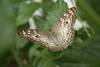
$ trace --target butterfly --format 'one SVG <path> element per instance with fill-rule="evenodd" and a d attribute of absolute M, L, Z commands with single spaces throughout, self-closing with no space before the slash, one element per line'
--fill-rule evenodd
<path fill-rule="evenodd" d="M 43 47 L 49 49 L 53 51 L 61 51 L 68 48 L 74 41 L 73 39 L 75 34 L 75 31 L 73 26 L 74 26 L 76 18 L 77 9 L 75 7 L 71 7 L 73 8 L 68 9 L 56 22 L 53 27 L 52 32 L 49 33 L 41 30 L 32 29 L 19 31 L 18 33 L 20 37 L 28 39 L 33 42 L 37 42 L 38 43 Z"/>

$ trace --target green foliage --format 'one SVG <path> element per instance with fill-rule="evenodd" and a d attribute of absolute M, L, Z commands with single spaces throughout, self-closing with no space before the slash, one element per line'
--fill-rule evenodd
<path fill-rule="evenodd" d="M 46 16 L 46 21 L 44 25 L 44 30 L 48 30 L 49 28 L 51 31 L 54 24 L 63 13 L 68 10 L 68 8 L 67 3 L 63 2 L 65 1 L 59 0 L 57 2 L 53 7 L 48 13 L 47 18 Z"/>
<path fill-rule="evenodd" d="M 32 15 L 34 11 L 40 7 L 40 4 L 38 3 L 33 2 L 29 4 L 23 3 L 20 4 L 18 14 L 16 20 L 16 25 L 18 26 L 22 24 L 25 24 Z M 33 9 L 33 7 L 34 7 L 34 8 Z"/>
<path fill-rule="evenodd" d="M 3 1 L 1 4 L 0 2 L 0 42 L 1 40 L 0 47 L 0 59 L 1 57 L 2 56 L 6 53 L 11 49 L 11 45 L 13 44 L 13 37 L 15 33 L 15 30 L 16 28 L 14 24 L 15 20 L 15 10 L 13 10 L 12 4 L 7 2 L 4 3 Z"/>
<path fill-rule="evenodd" d="M 86 20 L 87 20 L 90 27 L 96 31 L 94 32 L 100 33 L 99 29 L 100 25 L 100 18 L 99 14 L 97 14 L 91 7 L 93 6 L 89 7 L 91 6 L 88 4 L 83 0 L 76 0 L 76 3 L 79 8 L 79 10 L 83 10 L 81 11 L 82 13 L 80 14 L 84 13 L 85 19 Z M 92 2 L 93 2 L 93 1 L 92 0 Z M 81 3 L 82 3 L 82 4 L 81 5 Z M 83 4 L 85 5 L 82 5 Z M 95 7 L 96 7 L 96 6 L 95 5 Z M 83 15 L 82 14 L 82 16 L 83 16 Z"/>
<path fill-rule="evenodd" d="M 90 38 L 85 41 L 81 44 L 81 47 L 77 48 L 67 51 L 66 52 L 62 57 L 56 60 L 55 59 L 56 64 L 57 64 L 62 67 L 96 67 L 94 66 L 99 67 L 100 66 L 99 62 L 100 64 L 100 54 L 99 56 L 100 52 L 99 53 L 100 49 L 100 44 L 99 46 L 100 42 L 99 43 L 100 39 L 99 37 L 100 35 L 94 34 L 96 35 L 94 35 Z"/>
<path fill-rule="evenodd" d="M 33 43 L 28 40 L 20 38 L 18 35 L 18 32 L 19 30 L 28 29 L 29 27 L 28 21 L 31 16 L 32 18 L 32 14 L 39 8 L 42 8 L 43 12 L 41 12 L 42 14 L 42 16 L 37 16 L 39 15 L 33 16 L 33 18 L 36 24 L 37 29 L 46 31 L 51 30 L 54 24 L 64 12 L 68 10 L 68 8 L 67 3 L 66 3 L 62 0 L 57 0 L 57 2 L 55 3 L 51 1 L 53 0 L 42 0 L 42 2 L 41 3 L 37 3 L 33 1 L 30 1 L 30 3 L 28 5 L 25 1 L 27 0 L 1 0 L 0 3 L 0 67 L 57 67 L 55 66 L 62 67 L 100 67 L 100 26 L 100 15 L 99 0 L 76 0 L 76 3 L 78 11 L 77 15 L 77 19 L 81 21 L 87 21 L 88 25 L 89 23 L 90 28 L 87 28 L 83 26 L 83 28 L 78 31 L 75 32 L 75 34 L 74 43 L 70 46 L 69 50 L 65 50 L 57 52 L 54 52 L 41 47 L 40 46 L 38 43 Z"/>

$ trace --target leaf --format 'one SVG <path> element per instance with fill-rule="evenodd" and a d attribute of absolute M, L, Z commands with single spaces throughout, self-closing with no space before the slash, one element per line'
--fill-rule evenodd
<path fill-rule="evenodd" d="M 48 31 L 46 30 L 51 29 L 54 24 L 59 18 L 62 14 L 63 15 L 64 12 L 67 11 L 68 7 L 66 2 L 65 4 L 65 2 L 61 0 L 57 0 L 56 4 L 55 4 L 48 14 L 47 17 L 44 27 L 45 29 L 44 30 Z M 50 62 L 54 59 L 56 59 L 61 56 L 63 52 L 62 53 L 60 52 L 55 53 L 51 52 L 50 53 L 44 56 L 40 61 L 38 67 L 47 67 Z M 49 28 L 46 28 L 47 27 Z"/>
<path fill-rule="evenodd" d="M 45 28 L 44 26 L 47 14 L 49 10 L 50 10 L 54 3 L 52 0 L 42 0 L 42 4 L 41 9 L 42 7 L 43 12 L 41 12 L 43 16 L 34 16 L 34 20 L 37 28 L 39 30 L 45 30 L 43 29 L 48 27 L 46 26 Z M 48 24 L 48 23 L 47 22 L 47 24 Z"/>
<path fill-rule="evenodd" d="M 0 0 L 0 2 L 6 2 L 15 3 L 25 1 L 27 0 Z"/>
<path fill-rule="evenodd" d="M 45 22 L 45 21 L 44 17 L 36 16 L 34 16 L 34 20 L 37 28 L 39 30 L 43 30 L 43 26 Z"/>
<path fill-rule="evenodd" d="M 95 30 L 96 33 L 100 33 L 99 29 L 100 27 L 100 16 L 94 11 L 96 10 L 93 10 L 89 4 L 86 4 L 88 3 L 84 0 L 76 0 L 77 7 L 82 10 L 81 13 L 81 14 L 84 13 L 84 15 L 82 15 L 86 18 L 84 18 L 88 23 L 91 28 Z M 79 10 L 78 10 L 79 12 L 81 11 Z M 94 5 L 94 4 L 93 3 L 93 5 Z"/>
<path fill-rule="evenodd" d="M 46 67 L 57 67 L 57 64 L 54 63 L 56 62 L 50 61 L 47 65 Z"/>
<path fill-rule="evenodd" d="M 91 7 L 100 17 L 100 8 L 99 10 L 100 5 L 100 3 L 99 5 L 100 0 L 85 0 Z M 95 5 L 94 6 L 94 4 L 95 4 Z"/>
<path fill-rule="evenodd" d="M 8 65 L 8 63 L 9 65 L 12 60 L 12 57 L 8 57 L 4 56 L 0 59 L 0 67 L 7 67 Z"/>
<path fill-rule="evenodd" d="M 82 46 L 80 45 L 84 42 L 83 41 L 80 37 L 74 37 L 74 43 L 71 44 L 69 48 L 70 49 L 76 48 L 80 46 Z"/>
<path fill-rule="evenodd" d="M 54 53 L 51 51 L 49 51 L 40 61 L 38 65 L 38 67 L 47 67 L 50 62 L 54 59 L 56 59 L 60 57 L 60 53 L 62 52 L 54 52 Z M 51 65 L 50 64 L 50 66 L 51 66 Z"/>
<path fill-rule="evenodd" d="M 80 37 L 83 41 L 87 39 L 88 39 L 87 33 L 85 32 L 83 28 L 79 30 L 82 34 L 77 36 Z M 91 28 L 87 28 L 88 32 L 92 35 L 92 33 L 90 29 Z"/>
<path fill-rule="evenodd" d="M 56 62 L 59 66 L 64 67 L 99 67 L 100 66 L 99 62 L 100 64 L 100 35 L 96 34 L 94 35 L 90 38 L 85 41 L 85 42 L 80 45 L 83 45 L 78 48 L 72 49 L 68 51 L 66 51 L 66 53 L 60 58 L 56 60 L 55 59 L 55 64 Z"/>
<path fill-rule="evenodd" d="M 51 30 L 56 21 L 60 18 L 60 15 L 61 17 L 64 13 L 64 12 L 68 10 L 68 8 L 67 3 L 66 3 L 62 0 L 57 0 L 56 4 L 53 6 L 53 7 L 48 13 L 44 27 L 44 31 L 45 29 L 46 31 L 50 29 Z M 47 29 L 47 27 L 48 27 L 48 28 Z"/>
<path fill-rule="evenodd" d="M 35 64 L 39 59 L 40 61 L 40 58 L 44 56 L 46 53 L 47 49 L 44 49 L 40 54 L 34 61 L 33 65 L 35 65 Z"/>
<path fill-rule="evenodd" d="M 54 52 L 50 50 L 48 50 L 48 51 L 39 62 L 38 67 L 46 67 L 54 65 L 52 66 L 55 67 L 55 62 L 52 61 L 59 58 L 64 54 L 65 54 L 66 50 L 65 48 L 65 50 L 58 52 Z M 56 66 L 58 66 L 57 63 Z M 51 63 L 52 63 L 52 64 L 51 65 Z"/>
<path fill-rule="evenodd" d="M 74 43 L 76 43 L 78 45 L 84 42 L 83 41 L 80 37 L 74 37 Z"/>
<path fill-rule="evenodd" d="M 40 46 L 36 43 L 29 49 L 29 59 L 30 63 L 32 59 L 35 55 L 36 56 L 40 55 L 40 52 L 36 49 Z"/>
<path fill-rule="evenodd" d="M 28 42 L 29 40 L 21 38 L 18 34 L 18 32 L 16 32 L 15 37 L 16 48 L 19 49 L 23 48 Z"/>
<path fill-rule="evenodd" d="M 16 28 L 14 23 L 15 21 L 15 10 L 13 10 L 12 4 L 8 2 L 6 2 L 2 3 L 4 2 L 0 3 L 0 58 L 8 52 L 10 51 L 11 47 L 14 42 L 14 36 L 16 29 L 14 28 Z"/>
<path fill-rule="evenodd" d="M 39 8 L 40 6 L 40 4 L 38 3 L 33 2 L 29 4 L 23 3 L 20 4 L 18 15 L 16 19 L 16 25 L 18 26 L 26 23 L 30 17 L 31 17 L 35 10 Z"/>
<path fill-rule="evenodd" d="M 49 10 L 53 7 L 54 3 L 52 0 L 42 0 L 43 6 L 42 5 L 43 13 L 44 17 L 46 18 L 47 15 Z"/>

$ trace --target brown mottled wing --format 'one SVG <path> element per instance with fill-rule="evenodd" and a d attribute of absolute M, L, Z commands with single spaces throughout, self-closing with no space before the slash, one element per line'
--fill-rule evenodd
<path fill-rule="evenodd" d="M 75 23 L 77 10 L 75 9 L 77 8 L 73 7 L 71 8 L 62 15 L 55 24 L 53 28 L 53 31 L 54 35 L 58 41 L 59 42 L 59 46 L 63 48 L 63 49 L 68 48 L 69 45 L 73 43 L 74 33 L 75 32 L 73 27 Z"/>
<path fill-rule="evenodd" d="M 74 28 L 73 28 L 75 21 L 76 12 L 76 8 L 74 7 L 72 8 L 71 8 L 62 15 L 55 24 L 53 28 L 53 30 L 50 34 L 44 31 L 38 30 L 32 29 L 34 30 L 23 30 L 18 32 L 19 36 L 22 36 L 20 37 L 28 39 L 33 42 L 37 42 L 42 46 L 48 49 L 55 51 L 60 51 L 66 48 L 73 42 L 74 32 Z"/>
<path fill-rule="evenodd" d="M 30 41 L 39 43 L 42 47 L 49 49 L 53 51 L 60 51 L 64 49 L 61 47 L 59 47 L 58 43 L 55 38 L 56 37 L 52 37 L 49 33 L 45 32 L 46 31 L 31 29 L 33 30 L 23 30 L 18 32 L 19 36 L 23 38 L 29 39 Z"/>
<path fill-rule="evenodd" d="M 46 31 L 31 29 L 33 30 L 23 30 L 18 32 L 19 36 L 21 36 L 23 38 L 29 39 L 30 41 L 39 43 L 41 46 L 51 50 L 56 51 L 52 48 L 54 48 L 54 44 L 51 37 L 49 33 L 45 32 Z"/>

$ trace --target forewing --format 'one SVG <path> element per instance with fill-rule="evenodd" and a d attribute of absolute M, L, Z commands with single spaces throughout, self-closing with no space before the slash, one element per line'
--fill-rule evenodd
<path fill-rule="evenodd" d="M 71 25 L 73 27 L 75 23 L 77 10 L 75 7 L 73 7 L 71 8 L 64 13 L 56 22 L 53 27 L 53 31 L 54 31 L 60 27 L 62 26 L 65 27 L 70 27 L 71 29 Z"/>
<path fill-rule="evenodd" d="M 19 36 L 23 38 L 29 39 L 30 41 L 39 43 L 42 47 L 55 51 L 60 51 L 56 46 L 56 45 L 53 40 L 49 33 L 45 32 L 46 31 L 31 29 L 33 30 L 23 30 L 18 32 Z"/>
<path fill-rule="evenodd" d="M 60 46 L 61 47 L 65 49 L 66 48 L 72 43 L 73 43 L 74 33 L 75 32 L 73 27 L 75 23 L 77 10 L 75 9 L 77 8 L 73 7 L 71 8 L 62 15 L 55 24 L 53 28 L 53 31 L 54 35 L 58 41 Z"/>

